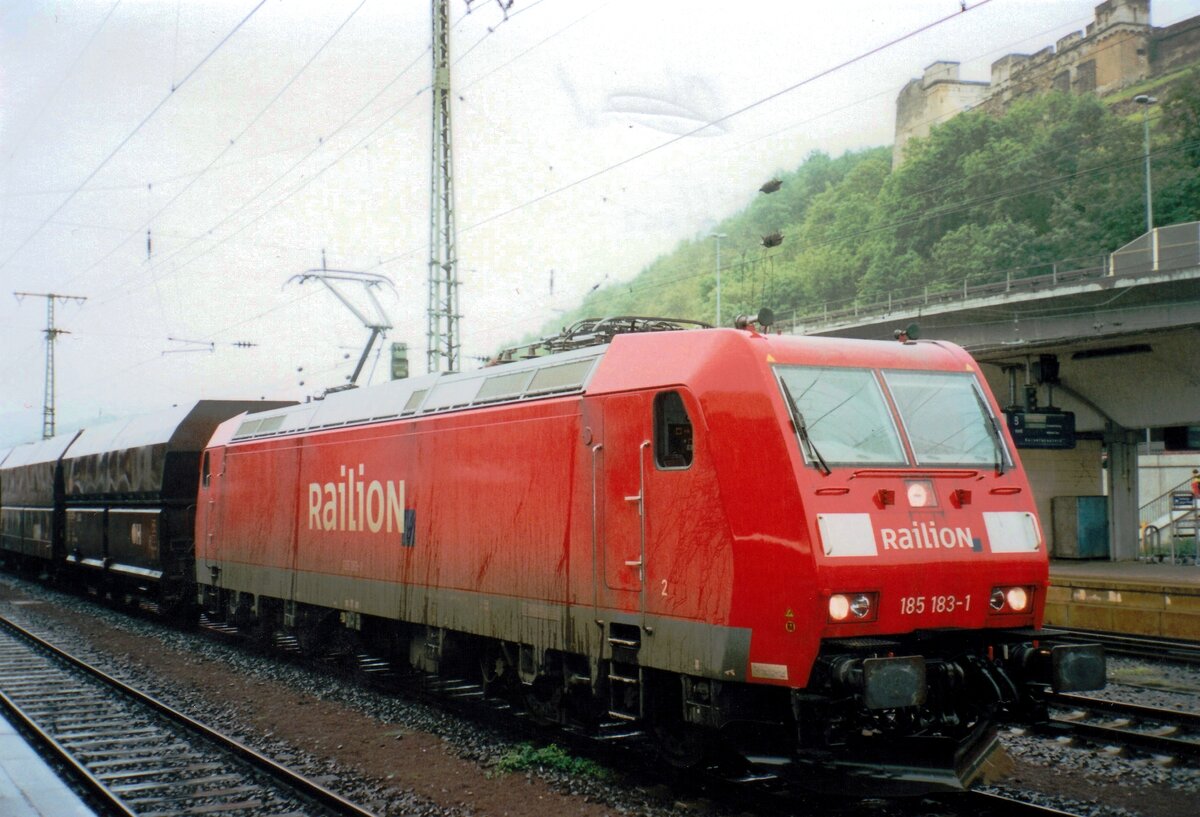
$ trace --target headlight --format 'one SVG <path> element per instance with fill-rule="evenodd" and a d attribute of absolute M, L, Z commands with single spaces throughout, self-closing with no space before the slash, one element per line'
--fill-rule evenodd
<path fill-rule="evenodd" d="M 841 622 L 849 619 L 855 621 L 868 621 L 876 619 L 877 601 L 877 594 L 872 592 L 859 592 L 855 593 L 841 593 L 830 596 L 828 604 L 829 621 L 834 622 Z"/>
<path fill-rule="evenodd" d="M 1027 592 L 1023 587 L 1014 587 L 1007 590 L 1005 595 L 1009 606 L 1014 612 L 1022 612 L 1027 608 L 1029 599 Z"/>
<path fill-rule="evenodd" d="M 846 619 L 850 611 L 850 601 L 846 595 L 837 594 L 830 597 L 828 606 L 830 619 L 834 621 L 841 621 Z"/>
<path fill-rule="evenodd" d="M 995 587 L 991 592 L 989 603 L 992 611 L 996 613 L 1022 613 L 1028 611 L 1032 595 L 1032 588 L 1021 586 L 1011 586 L 1009 587 Z"/>

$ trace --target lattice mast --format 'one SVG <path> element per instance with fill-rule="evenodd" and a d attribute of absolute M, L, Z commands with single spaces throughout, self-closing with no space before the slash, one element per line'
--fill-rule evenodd
<path fill-rule="evenodd" d="M 46 355 L 42 437 L 47 440 L 55 435 L 56 400 L 55 391 L 55 372 L 54 349 L 56 338 L 61 334 L 69 334 L 68 330 L 58 329 L 55 323 L 55 301 L 75 301 L 79 303 L 86 301 L 87 297 L 48 293 L 13 292 L 19 301 L 26 297 L 38 297 L 45 298 L 47 302 Z"/>
<path fill-rule="evenodd" d="M 451 96 L 449 42 L 449 0 L 432 0 L 432 57 L 433 61 L 429 278 L 428 295 L 427 372 L 458 371 L 460 351 L 456 228 L 455 229 L 451 137 Z"/>

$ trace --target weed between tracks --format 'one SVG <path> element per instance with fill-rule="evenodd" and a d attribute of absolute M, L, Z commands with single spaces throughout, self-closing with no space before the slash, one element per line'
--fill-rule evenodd
<path fill-rule="evenodd" d="M 609 780 L 613 776 L 609 770 L 590 760 L 573 756 L 554 743 L 543 747 L 537 747 L 527 742 L 521 744 L 500 756 L 489 775 L 505 774 L 516 772 L 533 770 L 554 771 L 566 774 L 602 780 Z"/>

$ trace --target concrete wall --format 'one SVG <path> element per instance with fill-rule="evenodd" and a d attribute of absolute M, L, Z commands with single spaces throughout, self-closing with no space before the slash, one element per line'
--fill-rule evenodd
<path fill-rule="evenodd" d="M 1051 450 L 1023 449 L 1018 452 L 1032 487 L 1043 531 L 1051 554 L 1055 552 L 1053 533 L 1052 498 L 1063 496 L 1091 496 L 1104 494 L 1101 476 L 1102 443 L 1097 440 L 1080 440 L 1074 450 Z"/>
<path fill-rule="evenodd" d="M 1182 483 L 1190 481 L 1192 468 L 1200 468 L 1200 451 L 1182 451 L 1149 455 L 1142 455 L 1139 459 L 1139 494 L 1143 505 L 1173 489 Z M 1187 491 L 1187 485 L 1182 489 Z"/>

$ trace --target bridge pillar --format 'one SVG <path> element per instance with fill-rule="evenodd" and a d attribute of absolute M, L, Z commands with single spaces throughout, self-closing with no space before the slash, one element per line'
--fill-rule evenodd
<path fill-rule="evenodd" d="M 1107 450 L 1109 494 L 1108 513 L 1110 544 L 1110 559 L 1114 561 L 1131 561 L 1137 559 L 1139 529 L 1138 510 L 1139 506 L 1138 489 L 1138 449 L 1139 437 L 1137 433 L 1110 421 L 1106 425 L 1104 438 Z"/>

